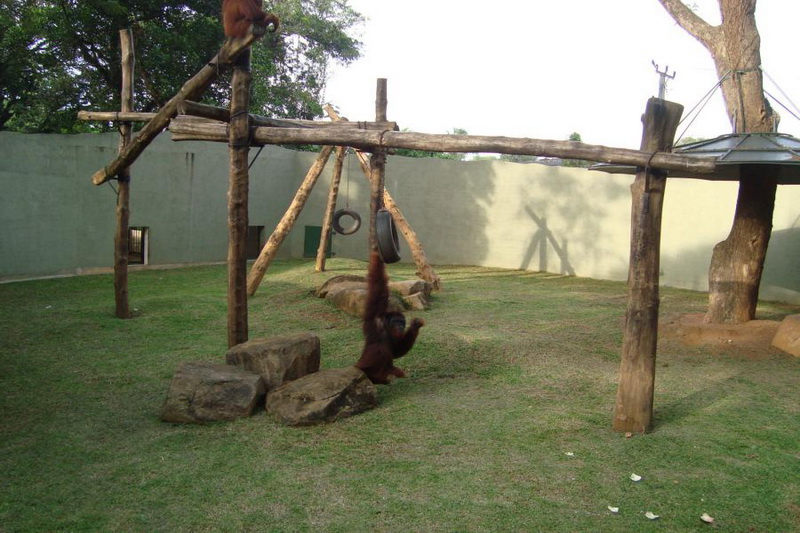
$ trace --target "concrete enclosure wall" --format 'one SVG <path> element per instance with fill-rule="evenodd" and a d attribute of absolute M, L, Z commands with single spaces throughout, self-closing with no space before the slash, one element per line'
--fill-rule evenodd
<path fill-rule="evenodd" d="M 431 263 L 488 266 L 549 272 L 612 280 L 626 280 L 628 267 L 632 176 L 611 175 L 579 169 L 492 161 L 457 162 L 448 160 L 389 157 L 385 184 L 418 235 Z M 25 135 L 0 132 L 0 280 L 90 272 L 112 267 L 116 193 L 111 185 L 92 186 L 90 175 L 115 157 L 117 135 Z M 228 161 L 226 145 L 207 142 L 174 143 L 162 134 L 132 166 L 131 225 L 149 227 L 149 265 L 218 262 L 225 261 L 227 250 L 227 209 Z M 737 184 L 672 178 L 667 184 L 663 217 L 661 273 L 663 285 L 706 291 L 707 272 L 713 246 L 728 235 L 735 205 Z M 262 244 L 278 223 L 317 155 L 265 146 L 250 170 L 249 225 L 265 227 Z M 771 237 L 760 297 L 800 304 L 800 187 L 779 186 Z M 337 256 L 365 259 L 369 187 L 354 156 L 349 155 L 344 167 L 338 207 L 348 205 L 362 214 L 363 228 L 353 236 L 333 236 L 332 249 Z M 303 257 L 307 226 L 321 226 L 333 168 L 332 157 L 294 228 L 282 247 L 278 257 Z M 401 243 L 404 260 L 411 260 L 406 242 Z"/>

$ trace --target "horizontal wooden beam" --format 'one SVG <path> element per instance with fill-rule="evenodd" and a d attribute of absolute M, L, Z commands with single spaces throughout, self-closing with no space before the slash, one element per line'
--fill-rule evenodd
<path fill-rule="evenodd" d="M 340 122 L 269 118 L 257 115 L 251 114 L 251 125 L 266 127 L 314 128 L 361 129 L 382 131 L 387 130 L 400 130 L 396 122 Z M 176 118 L 180 120 L 212 120 L 222 122 L 229 122 L 230 114 L 229 109 L 189 101 L 179 103 Z M 145 112 L 128 112 L 86 111 L 78 111 L 78 119 L 86 121 L 148 122 L 158 114 Z"/>
<path fill-rule="evenodd" d="M 285 128 L 257 127 L 253 133 L 253 145 L 275 144 L 292 145 L 304 144 L 348 146 L 367 151 L 377 148 L 398 148 L 429 151 L 469 153 L 481 152 L 575 159 L 623 165 L 629 165 L 701 174 L 712 173 L 715 168 L 715 157 L 689 157 L 668 152 L 647 153 L 639 150 L 608 147 L 572 141 L 561 141 L 524 138 L 420 133 L 412 132 L 382 131 Z M 204 123 L 174 120 L 169 128 L 174 141 L 197 140 L 227 142 L 226 126 L 222 124 Z"/>

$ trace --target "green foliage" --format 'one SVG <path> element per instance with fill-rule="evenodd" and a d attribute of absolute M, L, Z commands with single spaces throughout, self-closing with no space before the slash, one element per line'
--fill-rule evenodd
<path fill-rule="evenodd" d="M 588 168 L 592 163 L 584 160 L 567 159 L 563 159 L 562 166 L 569 167 L 584 168 Z M 573 132 L 568 138 L 569 141 L 576 142 L 582 142 L 581 136 L 578 132 Z"/>
<path fill-rule="evenodd" d="M 119 29 L 133 28 L 136 58 L 135 73 L 136 110 L 155 111 L 162 105 L 217 52 L 224 38 L 220 21 L 221 0 L 44 0 L 26 3 L 7 0 L 0 4 L 0 99 L 0 129 L 34 132 L 68 132 L 108 130 L 112 124 L 87 124 L 76 121 L 77 110 L 115 110 L 119 108 L 121 79 Z M 312 118 L 321 114 L 320 102 L 330 61 L 349 63 L 359 56 L 360 42 L 349 35 L 364 19 L 343 0 L 286 0 L 275 5 L 274 12 L 281 17 L 282 26 L 279 34 L 268 34 L 253 47 L 253 109 L 258 113 L 276 117 Z M 226 105 L 229 97 L 228 80 L 220 80 L 207 91 L 204 102 Z"/>
<path fill-rule="evenodd" d="M 445 290 L 434 295 L 433 310 L 418 314 L 427 321 L 416 347 L 400 362 L 410 377 L 380 389 L 377 409 L 324 426 L 287 429 L 261 413 L 238 422 L 190 426 L 163 424 L 158 419 L 174 370 L 184 361 L 223 362 L 226 349 L 226 269 L 222 266 L 131 272 L 130 291 L 134 319 L 113 318 L 113 279 L 107 275 L 0 284 L 0 444 L 0 523 L 4 531 L 598 531 L 797 531 L 800 466 L 797 460 L 800 360 L 774 350 L 738 355 L 706 348 L 688 348 L 660 339 L 655 398 L 655 429 L 650 435 L 627 438 L 610 430 L 618 373 L 626 284 L 547 274 L 471 267 L 439 267 Z M 359 321 L 313 296 L 312 290 L 333 274 L 364 274 L 365 263 L 332 258 L 325 276 L 315 273 L 313 261 L 276 261 L 249 307 L 251 339 L 308 330 L 321 337 L 323 368 L 342 367 L 357 360 L 362 341 Z M 705 310 L 705 294 L 664 288 L 661 293 L 661 316 Z M 761 302 L 759 316 L 778 320 L 800 308 Z M 388 271 L 393 279 L 413 279 L 414 264 L 395 264 Z M 717 519 L 713 527 L 699 521 L 704 512 Z M 653 523 L 643 516 L 648 510 L 662 517 Z M 644 476 L 637 484 L 629 479 L 631 472 Z"/>

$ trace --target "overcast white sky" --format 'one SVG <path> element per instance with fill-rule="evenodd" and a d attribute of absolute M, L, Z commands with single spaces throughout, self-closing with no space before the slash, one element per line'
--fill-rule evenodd
<path fill-rule="evenodd" d="M 563 140 L 576 131 L 586 143 L 638 149 L 641 137 L 641 116 L 648 98 L 657 95 L 659 78 L 651 61 L 677 75 L 667 85 L 667 99 L 685 105 L 684 117 L 718 82 L 710 55 L 698 42 L 676 25 L 656 0 L 350 0 L 350 5 L 367 18 L 360 37 L 364 44 L 362 58 L 348 67 L 336 66 L 331 72 L 326 99 L 351 120 L 374 120 L 376 78 L 388 78 L 388 117 L 404 129 L 428 133 L 445 133 L 459 127 L 474 135 L 498 135 Z M 800 0 L 758 0 L 756 16 L 762 40 L 762 67 L 775 84 L 765 78 L 765 89 L 800 116 L 793 104 L 800 105 Z M 709 138 L 731 132 L 719 91 L 686 132 L 685 136 Z M 783 116 L 779 131 L 800 137 L 800 121 L 773 102 L 773 107 Z M 700 15 L 716 25 L 719 19 L 717 0 L 694 0 Z M 677 130 L 683 135 L 687 120 Z"/>

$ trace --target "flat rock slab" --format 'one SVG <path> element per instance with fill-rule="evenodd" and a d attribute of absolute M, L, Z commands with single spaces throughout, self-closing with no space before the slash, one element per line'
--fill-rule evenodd
<path fill-rule="evenodd" d="M 377 389 L 361 370 L 353 367 L 335 369 L 326 369 L 285 384 L 267 395 L 266 404 L 267 413 L 283 424 L 291 426 L 306 426 L 330 422 L 357 414 L 373 408 L 377 405 Z"/>
<path fill-rule="evenodd" d="M 256 339 L 251 340 L 232 347 L 228 351 L 226 355 L 226 363 L 244 368 L 261 376 L 268 392 L 287 382 L 318 371 L 320 366 L 321 346 L 319 337 L 309 332 L 297 334 Z"/>
<path fill-rule="evenodd" d="M 772 341 L 772 346 L 784 351 L 796 357 L 800 357 L 800 314 L 796 314 L 785 317 L 781 323 Z"/>
<path fill-rule="evenodd" d="M 173 377 L 161 415 L 162 421 L 174 423 L 194 423 L 199 424 L 216 421 L 228 421 L 252 415 L 257 406 L 261 404 L 265 395 L 265 386 L 259 375 L 234 366 L 199 362 L 188 362 L 180 365 Z"/>

